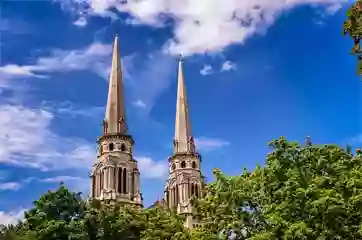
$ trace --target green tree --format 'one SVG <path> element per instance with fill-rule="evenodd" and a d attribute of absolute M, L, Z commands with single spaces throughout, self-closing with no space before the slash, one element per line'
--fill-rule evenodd
<path fill-rule="evenodd" d="M 177 215 L 173 212 L 161 205 L 157 205 L 150 208 L 143 210 L 145 226 L 145 229 L 141 233 L 141 240 L 184 240 L 190 239 L 187 231 L 184 227 L 184 218 Z"/>
<path fill-rule="evenodd" d="M 0 229 L 0 239 L 13 240 L 74 240 L 117 240 L 121 239 L 128 240 L 185 240 L 189 239 L 188 231 L 183 226 L 183 219 L 167 209 L 161 206 L 157 205 L 151 208 L 143 209 L 131 206 L 120 206 L 116 204 L 102 204 L 98 201 L 93 200 L 87 203 L 82 200 L 79 193 L 70 192 L 63 184 L 55 191 L 49 191 L 34 202 L 34 207 L 25 213 L 25 221 L 16 225 L 3 226 Z"/>
<path fill-rule="evenodd" d="M 34 207 L 25 213 L 25 217 L 26 223 L 24 227 L 28 230 L 27 235 L 36 235 L 36 239 L 42 240 L 55 239 L 53 240 L 74 239 L 84 239 L 82 235 L 82 230 L 79 225 L 82 225 L 82 221 L 85 211 L 85 203 L 81 198 L 80 193 L 76 193 L 70 192 L 63 184 L 55 191 L 50 191 L 42 196 L 38 200 L 34 202 Z"/>
<path fill-rule="evenodd" d="M 344 23 L 343 28 L 343 32 L 345 36 L 349 36 L 353 39 L 354 43 L 354 46 L 351 51 L 352 54 L 358 56 L 358 66 L 357 71 L 360 76 L 362 73 L 362 54 L 360 46 L 360 42 L 362 37 L 362 2 L 361 0 L 357 0 L 357 2 L 351 6 L 347 13 L 347 18 Z"/>
<path fill-rule="evenodd" d="M 205 231 L 220 238 L 227 239 L 229 234 L 220 234 L 233 232 L 235 239 L 271 240 L 276 239 L 362 239 L 362 217 L 362 157 L 359 151 L 355 156 L 349 151 L 334 145 L 312 145 L 310 141 L 304 146 L 294 142 L 289 142 L 282 138 L 271 142 L 272 152 L 267 155 L 266 167 L 258 167 L 252 172 L 245 171 L 240 176 L 232 177 L 227 177 L 218 170 L 214 172 L 217 180 L 208 186 L 206 197 L 196 203 L 201 214 L 206 222 Z"/>

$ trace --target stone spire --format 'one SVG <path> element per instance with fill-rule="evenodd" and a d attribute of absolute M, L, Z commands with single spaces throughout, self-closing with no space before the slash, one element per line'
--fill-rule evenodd
<path fill-rule="evenodd" d="M 175 125 L 174 147 L 173 154 L 168 160 L 170 173 L 164 189 L 164 204 L 170 208 L 176 210 L 177 213 L 185 216 L 185 227 L 192 228 L 200 225 L 195 216 L 197 213 L 192 204 L 192 199 L 200 197 L 204 186 L 204 182 L 201 171 L 201 156 L 196 152 L 195 147 L 194 140 L 192 136 L 187 97 L 182 66 L 183 62 L 181 57 L 179 63 L 178 76 L 176 114 Z"/>
<path fill-rule="evenodd" d="M 133 148 L 134 142 L 132 136 L 128 133 L 125 118 L 125 106 L 123 94 L 123 78 L 120 59 L 118 41 L 118 37 L 116 37 L 114 43 L 113 57 L 109 83 L 109 88 L 105 118 L 103 121 L 104 132 L 97 140 L 98 149 L 97 154 L 97 162 L 92 166 L 91 179 L 91 193 L 90 198 L 98 200 L 107 203 L 116 202 L 120 204 L 131 204 L 137 206 L 142 206 L 143 199 L 140 190 L 140 172 L 138 168 L 137 160 L 133 156 Z"/>
<path fill-rule="evenodd" d="M 106 112 L 104 122 L 104 134 L 112 134 L 119 133 L 123 134 L 127 132 L 127 127 L 125 119 L 125 109 L 123 92 L 123 75 L 121 67 L 121 62 L 119 53 L 119 49 L 118 36 L 116 36 L 114 42 L 113 56 L 112 61 L 112 65 L 109 82 L 108 99 L 107 98 Z"/>
<path fill-rule="evenodd" d="M 184 81 L 183 68 L 182 66 L 183 62 L 182 55 L 179 60 L 178 73 L 178 82 L 177 93 L 176 114 L 175 125 L 174 148 L 174 154 L 179 153 L 186 153 L 195 151 L 193 140 L 191 132 L 191 125 L 189 117 L 189 113 L 187 97 L 185 85 Z"/>

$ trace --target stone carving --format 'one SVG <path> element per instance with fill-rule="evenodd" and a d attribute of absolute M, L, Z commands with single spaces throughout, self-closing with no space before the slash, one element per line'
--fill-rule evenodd
<path fill-rule="evenodd" d="M 124 123 L 124 118 L 122 115 L 118 121 L 118 132 L 120 132 L 121 131 L 121 127 Z"/>

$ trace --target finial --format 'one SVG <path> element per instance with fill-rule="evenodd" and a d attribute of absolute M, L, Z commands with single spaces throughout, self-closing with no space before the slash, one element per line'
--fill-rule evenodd
<path fill-rule="evenodd" d="M 183 54 L 181 53 L 180 52 L 179 59 L 180 62 L 183 61 Z"/>

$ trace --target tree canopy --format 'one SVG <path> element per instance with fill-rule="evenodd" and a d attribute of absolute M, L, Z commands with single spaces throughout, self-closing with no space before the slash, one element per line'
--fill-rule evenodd
<path fill-rule="evenodd" d="M 360 43 L 362 36 L 362 0 L 357 0 L 351 7 L 348 11 L 347 14 L 347 18 L 344 23 L 343 28 L 343 32 L 345 36 L 349 36 L 353 39 L 354 43 L 354 45 L 352 49 L 351 50 L 351 54 L 352 54 L 358 57 L 358 65 L 357 72 L 360 76 L 362 73 L 362 54 L 361 50 Z"/>
<path fill-rule="evenodd" d="M 55 191 L 50 191 L 34 202 L 33 208 L 26 212 L 24 221 L 14 226 L 1 226 L 0 231 L 0 239 L 19 240 L 43 239 L 68 240 L 108 240 L 119 239 L 142 240 L 192 240 L 243 239 L 256 240 L 291 239 L 295 240 L 310 239 L 362 239 L 362 155 L 360 150 L 353 154 L 350 148 L 343 148 L 336 145 L 320 145 L 312 144 L 310 138 L 303 144 L 288 141 L 283 137 L 269 143 L 271 150 L 267 156 L 264 166 L 258 166 L 252 171 L 245 169 L 239 176 L 227 176 L 218 169 L 214 170 L 215 180 L 207 185 L 202 199 L 194 200 L 194 204 L 203 223 L 202 227 L 190 230 L 185 228 L 183 224 L 184 219 L 160 204 L 144 209 L 100 203 L 96 201 L 86 202 L 81 199 L 79 193 L 72 193 L 62 185 Z"/>

